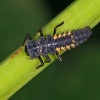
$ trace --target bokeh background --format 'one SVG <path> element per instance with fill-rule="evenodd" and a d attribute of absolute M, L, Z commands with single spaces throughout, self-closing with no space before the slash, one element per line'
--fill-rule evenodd
<path fill-rule="evenodd" d="M 48 67 L 22 88 L 9 99 L 10 100 L 100 100 L 100 24 L 99 24 L 92 29 L 93 33 L 91 37 L 89 38 L 87 42 L 84 43 L 80 46 L 76 48 L 66 52 L 61 56 L 63 58 L 63 62 L 61 63 L 57 60 L 54 62 Z M 31 35 L 35 36 L 35 34 L 39 28 L 43 27 L 45 25 L 53 18 L 74 1 L 75 0 L 53 0 L 55 1 L 49 0 L 0 0 L 0 62 L 8 56 L 21 45 L 24 37 L 27 32 L 31 33 Z"/>

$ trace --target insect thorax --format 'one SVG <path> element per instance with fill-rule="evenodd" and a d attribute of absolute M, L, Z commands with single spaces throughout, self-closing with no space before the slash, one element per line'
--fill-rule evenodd
<path fill-rule="evenodd" d="M 39 54 L 44 56 L 48 54 L 48 53 L 53 54 L 55 54 L 55 49 L 54 40 L 52 36 L 50 35 L 49 34 L 46 38 L 42 37 L 40 37 L 37 41 L 38 44 L 40 49 L 39 52 Z"/>

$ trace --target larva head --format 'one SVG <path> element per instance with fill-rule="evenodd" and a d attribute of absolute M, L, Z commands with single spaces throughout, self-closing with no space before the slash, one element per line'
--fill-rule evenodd
<path fill-rule="evenodd" d="M 29 40 L 25 46 L 25 50 L 26 54 L 32 58 L 35 58 L 39 56 L 38 51 L 39 47 L 38 49 L 37 43 L 33 40 Z"/>

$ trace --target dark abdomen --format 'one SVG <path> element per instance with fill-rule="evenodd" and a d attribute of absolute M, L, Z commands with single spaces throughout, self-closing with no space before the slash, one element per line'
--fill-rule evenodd
<path fill-rule="evenodd" d="M 65 32 L 61 34 L 57 35 L 56 35 L 53 37 L 54 39 L 56 51 L 59 52 L 61 50 L 69 49 L 70 51 L 70 49 L 75 47 L 87 40 L 87 39 L 92 33 L 90 27 L 86 27 L 81 29 L 70 31 L 66 33 Z"/>

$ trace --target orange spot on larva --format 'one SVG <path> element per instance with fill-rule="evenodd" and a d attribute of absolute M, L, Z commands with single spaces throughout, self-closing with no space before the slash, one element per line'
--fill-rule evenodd
<path fill-rule="evenodd" d="M 57 35 L 56 34 L 52 37 L 55 39 L 57 39 Z"/>
<path fill-rule="evenodd" d="M 72 40 L 72 43 L 75 43 L 75 40 Z"/>
<path fill-rule="evenodd" d="M 67 44 L 66 49 L 70 50 L 70 45 L 69 47 Z"/>
<path fill-rule="evenodd" d="M 60 34 L 57 36 L 60 38 L 63 36 Z"/>
<path fill-rule="evenodd" d="M 65 47 L 61 47 L 61 50 L 65 50 Z"/>
<path fill-rule="evenodd" d="M 70 31 L 66 34 L 71 35 L 71 31 Z"/>
<path fill-rule="evenodd" d="M 70 45 L 72 46 L 70 47 L 75 48 L 75 45 L 73 44 Z"/>
<path fill-rule="evenodd" d="M 63 34 L 63 37 L 67 36 L 66 35 L 65 31 Z"/>
<path fill-rule="evenodd" d="M 60 48 L 56 48 L 56 51 L 59 52 L 60 52 Z"/>
<path fill-rule="evenodd" d="M 71 36 L 72 40 L 74 37 L 72 34 Z"/>

